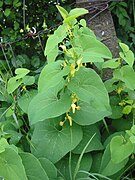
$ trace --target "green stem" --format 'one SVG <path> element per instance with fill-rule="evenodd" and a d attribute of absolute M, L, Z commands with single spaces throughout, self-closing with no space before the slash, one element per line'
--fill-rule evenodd
<path fill-rule="evenodd" d="M 135 162 L 133 163 L 123 171 L 121 175 L 118 177 L 120 178 L 133 166 L 135 165 Z"/>
<path fill-rule="evenodd" d="M 8 67 L 10 72 L 10 75 L 13 76 L 12 70 L 11 69 L 6 55 L 3 47 L 1 46 L 2 51 L 6 61 Z"/>
<path fill-rule="evenodd" d="M 69 170 L 70 180 L 72 180 L 72 172 L 71 159 L 72 155 L 70 150 L 69 157 Z"/>
<path fill-rule="evenodd" d="M 107 124 L 104 118 L 103 121 L 103 122 L 108 133 L 109 135 L 110 133 L 110 132 Z"/>
<path fill-rule="evenodd" d="M 133 109 L 132 108 L 133 118 L 133 127 L 135 124 L 135 110 Z"/>
<path fill-rule="evenodd" d="M 133 0 L 133 11 L 134 23 L 134 27 L 135 25 L 135 0 Z"/>
<path fill-rule="evenodd" d="M 73 180 L 77 179 L 76 178 L 76 176 L 79 170 L 81 161 L 84 154 L 87 148 L 95 136 L 97 134 L 95 133 L 90 139 L 84 148 L 82 152 L 79 157 L 78 161 L 76 165 L 73 177 Z"/>

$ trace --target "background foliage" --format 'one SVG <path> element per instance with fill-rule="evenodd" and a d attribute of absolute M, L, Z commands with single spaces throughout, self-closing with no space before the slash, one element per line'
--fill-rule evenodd
<path fill-rule="evenodd" d="M 13 42 L 34 31 L 33 26 L 37 32 L 47 29 L 60 23 L 62 19 L 55 6 L 58 1 L 38 1 L 0 0 L 0 31 L 1 43 L 6 42 L 1 46 L 0 57 L 0 134 L 1 138 L 0 143 L 0 157 L 2 160 L 0 164 L 0 173 L 7 179 L 12 178 L 17 180 L 32 179 L 31 176 L 41 179 L 62 179 L 62 175 L 67 179 L 73 178 L 81 179 L 90 177 L 89 179 L 111 179 L 122 177 L 123 179 L 128 178 L 132 178 L 134 163 L 134 153 L 135 135 L 134 122 L 135 96 L 134 92 L 135 86 L 134 57 L 131 48 L 134 52 L 135 38 L 135 29 L 134 0 L 121 2 L 114 2 L 110 4 L 119 40 L 127 44 L 120 43 L 120 58 L 103 63 L 103 58 L 111 58 L 111 54 L 108 49 L 97 40 L 94 34 L 85 27 L 86 24 L 84 20 L 79 21 L 78 27 L 72 24 L 72 31 L 68 35 L 65 26 L 60 27 L 49 40 L 46 45 L 46 41 L 56 28 L 54 27 L 52 31 L 48 31 L 40 36 L 31 35 L 23 41 L 18 41 L 10 44 L 7 42 Z M 113 78 L 103 83 L 100 79 L 99 75 L 102 77 L 102 71 L 97 75 L 93 70 L 80 66 L 82 65 L 80 61 L 74 63 L 70 58 L 76 59 L 78 56 L 86 57 L 82 59 L 83 66 L 87 63 L 93 63 L 93 55 L 97 62 L 102 63 L 102 69 L 109 68 L 113 69 Z M 61 5 L 69 11 L 74 5 L 74 1 L 60 1 Z M 89 105 L 89 97 L 95 98 L 94 108 Z M 71 14 L 71 20 L 81 15 L 81 11 Z M 77 57 L 70 56 L 73 52 L 72 47 L 74 43 Z M 70 122 L 63 125 L 63 119 L 66 111 L 66 119 Z M 67 113 L 67 111 L 70 107 L 72 101 L 72 111 L 78 111 L 74 114 L 73 112 Z M 78 38 L 75 42 L 71 37 L 73 32 Z M 42 110 L 42 100 L 44 100 L 46 113 Z M 91 90 L 91 86 L 95 88 L 97 100 L 95 97 L 95 93 Z M 62 69 L 61 64 L 65 59 L 67 60 Z M 110 116 L 109 102 L 109 98 L 112 111 Z M 62 88 L 66 76 L 67 84 Z M 71 129 L 72 121 L 71 116 L 74 120 L 74 125 Z M 62 132 L 58 121 L 61 120 Z M 93 78 L 86 82 L 88 76 Z M 44 145 L 47 145 L 51 149 L 46 149 Z M 89 121 L 89 117 L 93 117 L 92 121 Z M 48 118 L 55 118 L 50 122 Z M 30 100 L 32 105 L 28 108 Z M 63 9 L 59 9 L 64 13 L 66 13 Z M 89 53 L 89 51 L 93 53 L 92 57 Z M 71 92 L 76 93 L 74 94 L 70 97 Z M 79 106 L 83 107 L 79 112 Z M 36 122 L 38 122 L 36 126 L 32 125 Z M 48 62 L 51 65 L 44 65 Z M 49 100 L 53 98 L 53 103 Z M 60 61 L 53 62 L 56 59 Z M 76 71 L 76 77 L 73 76 Z M 83 171 L 78 173 L 79 169 Z M 89 40 L 89 44 L 85 43 Z M 101 53 L 98 49 L 102 49 Z M 79 96 L 79 100 L 75 95 Z M 39 114 L 38 108 L 41 110 Z M 58 119 L 54 117 L 60 116 Z M 43 153 L 46 156 L 42 157 Z M 102 94 L 100 90 L 102 87 Z M 46 48 L 44 53 L 45 44 Z M 109 94 L 108 98 L 107 90 Z M 81 99 L 81 102 L 77 102 Z M 11 172 L 13 173 L 11 178 Z M 16 166 L 11 165 L 16 164 Z"/>

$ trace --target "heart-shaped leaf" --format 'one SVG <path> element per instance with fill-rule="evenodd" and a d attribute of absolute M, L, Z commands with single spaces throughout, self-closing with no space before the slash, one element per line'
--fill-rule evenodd
<path fill-rule="evenodd" d="M 31 147 L 32 152 L 35 156 L 39 158 L 43 157 L 47 158 L 54 163 L 55 163 L 58 161 L 65 155 L 70 151 L 72 150 L 78 145 L 82 138 L 82 131 L 81 127 L 77 125 L 74 122 L 72 127 L 70 127 L 68 122 L 64 124 L 64 125 L 61 130 L 59 125 L 60 121 L 59 117 L 58 119 L 51 119 L 41 122 L 40 122 L 35 125 L 35 129 L 32 138 L 32 143 L 34 147 Z"/>
<path fill-rule="evenodd" d="M 81 68 L 80 69 L 80 70 L 76 72 L 75 77 L 72 78 L 68 85 L 69 90 L 76 94 L 77 96 L 80 100 L 78 105 L 80 106 L 80 110 L 70 116 L 74 117 L 73 118 L 76 123 L 83 125 L 88 125 L 93 124 L 98 121 L 111 114 L 110 110 L 109 99 L 107 91 L 105 88 L 105 87 L 99 76 L 97 75 L 95 71 L 91 69 Z"/>
<path fill-rule="evenodd" d="M 39 180 L 37 179 L 44 180 L 49 180 L 49 179 L 45 171 L 40 163 L 40 161 L 33 155 L 29 153 L 23 152 L 19 154 L 21 156 L 22 162 L 24 166 L 28 180 L 34 180 L 32 179 Z"/>
<path fill-rule="evenodd" d="M 61 66 L 63 62 L 64 61 L 59 61 L 61 60 L 54 62 L 46 65 L 43 69 L 40 75 L 38 83 L 38 92 L 43 92 L 43 91 L 45 92 L 48 88 L 53 87 L 54 87 L 58 84 L 63 80 L 63 76 L 67 75 L 69 73 L 69 69 L 70 68 L 66 67 L 62 69 L 62 66 Z"/>
<path fill-rule="evenodd" d="M 59 92 L 62 88 L 63 86 L 64 85 L 60 83 L 57 87 L 48 89 L 46 92 L 43 92 L 36 95 L 30 103 L 28 110 L 29 119 L 31 124 L 34 124 L 40 121 L 42 121 L 46 119 L 51 118 L 57 117 L 63 114 L 69 110 L 71 106 L 71 101 L 72 101 L 70 96 L 68 92 L 65 92 L 61 94 L 59 94 Z"/>
<path fill-rule="evenodd" d="M 132 154 L 134 150 L 134 146 L 129 139 L 129 141 L 126 141 L 123 136 L 115 136 L 117 137 L 113 137 L 110 144 L 111 158 L 114 163 L 119 163 L 123 161 L 123 160 L 127 158 Z"/>

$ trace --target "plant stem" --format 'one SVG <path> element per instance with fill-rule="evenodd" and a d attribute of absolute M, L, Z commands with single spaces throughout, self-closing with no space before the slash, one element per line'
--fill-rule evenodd
<path fill-rule="evenodd" d="M 92 141 L 96 134 L 96 132 L 90 139 L 84 148 L 81 154 L 80 155 L 77 163 L 76 166 L 73 177 L 73 180 L 77 179 L 76 178 L 76 176 L 79 170 L 81 161 L 83 156 L 85 152 L 85 151 L 89 145 L 91 141 Z"/>

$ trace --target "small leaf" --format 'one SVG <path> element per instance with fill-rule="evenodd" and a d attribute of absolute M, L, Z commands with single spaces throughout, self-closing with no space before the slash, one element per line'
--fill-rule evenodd
<path fill-rule="evenodd" d="M 70 21 L 75 19 L 79 17 L 80 16 L 84 15 L 88 13 L 88 10 L 87 10 L 83 8 L 74 8 L 76 9 L 72 9 L 69 13 L 68 17 L 65 19 L 64 18 L 64 22 L 70 22 Z"/>
<path fill-rule="evenodd" d="M 13 93 L 21 84 L 22 83 L 22 79 L 16 79 L 16 77 L 12 77 L 14 78 L 10 78 L 7 85 L 7 90 L 9 94 Z"/>
<path fill-rule="evenodd" d="M 121 48 L 122 48 L 123 52 L 121 52 L 119 53 L 121 58 L 126 61 L 129 65 L 131 68 L 133 66 L 134 62 L 134 54 L 130 49 L 129 51 L 129 47 L 125 44 L 123 43 L 119 43 Z"/>
<path fill-rule="evenodd" d="M 135 136 L 132 135 L 129 139 L 130 139 L 131 143 L 135 144 Z"/>
<path fill-rule="evenodd" d="M 7 17 L 10 15 L 11 11 L 8 7 L 6 10 L 5 8 L 4 15 Z"/>
<path fill-rule="evenodd" d="M 8 146 L 7 140 L 5 138 L 1 138 L 0 141 L 0 153 L 4 152 L 6 147 Z"/>
<path fill-rule="evenodd" d="M 102 64 L 102 68 L 109 68 L 114 69 L 118 67 L 119 67 L 119 62 L 117 62 L 116 63 L 117 59 L 114 59 L 106 61 Z"/>
<path fill-rule="evenodd" d="M 0 7 L 4 6 L 3 5 L 3 1 L 0 1 Z"/>
<path fill-rule="evenodd" d="M 7 86 L 7 90 L 9 94 L 14 92 L 23 82 L 23 81 L 22 77 L 23 79 L 30 71 L 28 69 L 24 68 L 17 68 L 15 71 L 16 76 L 9 79 Z"/>
<path fill-rule="evenodd" d="M 101 163 L 100 171 L 99 171 L 102 175 L 109 176 L 113 175 L 120 171 L 120 170 L 124 168 L 128 161 L 128 158 L 124 158 L 126 159 L 124 160 L 119 163 L 117 163 L 117 164 L 112 161 L 111 156 L 110 149 L 110 145 L 108 144 L 104 152 Z M 116 154 L 116 157 L 118 157 L 118 154 Z"/>
<path fill-rule="evenodd" d="M 57 8 L 63 18 L 64 19 L 68 17 L 68 13 L 63 7 L 56 5 Z"/>
<path fill-rule="evenodd" d="M 129 51 L 129 47 L 125 44 L 123 43 L 119 43 L 119 44 L 122 49 L 124 53 L 125 51 L 125 53 Z"/>
<path fill-rule="evenodd" d="M 25 68 L 18 68 L 15 70 L 15 74 L 19 75 L 17 77 L 19 78 L 17 79 L 22 78 L 30 72 L 31 71 Z"/>
<path fill-rule="evenodd" d="M 123 81 L 127 87 L 128 88 L 131 90 L 134 90 L 135 88 L 135 73 L 133 69 L 134 68 L 132 68 L 128 65 L 123 66 L 120 70 L 115 70 L 114 73 L 114 79 L 117 79 Z"/>
<path fill-rule="evenodd" d="M 131 130 L 134 135 L 135 133 L 135 125 L 131 127 Z"/>
<path fill-rule="evenodd" d="M 127 114 L 131 113 L 132 109 L 132 106 L 128 105 L 124 107 L 122 112 L 123 114 Z"/>
<path fill-rule="evenodd" d="M 86 27 L 87 23 L 86 25 L 86 20 L 85 19 L 81 19 L 80 21 L 80 25 L 84 27 Z"/>
<path fill-rule="evenodd" d="M 50 63 L 54 62 L 59 53 L 58 46 L 59 43 L 62 42 L 65 37 L 66 39 L 67 33 L 67 25 L 65 24 L 61 25 L 60 25 L 56 31 L 55 31 L 53 35 L 50 35 L 50 36 L 47 41 L 44 53 L 45 56 L 47 56 L 47 60 L 49 64 Z"/>
<path fill-rule="evenodd" d="M 116 164 L 121 162 L 127 158 L 133 153 L 134 149 L 134 147 L 132 143 L 130 142 L 132 141 L 127 141 L 123 138 L 125 137 L 120 136 L 116 136 L 114 137 L 113 137 L 110 144 L 111 158 L 114 163 L 116 163 Z"/>
<path fill-rule="evenodd" d="M 129 99 L 129 100 L 124 101 L 128 104 L 132 105 L 134 101 Z"/>

